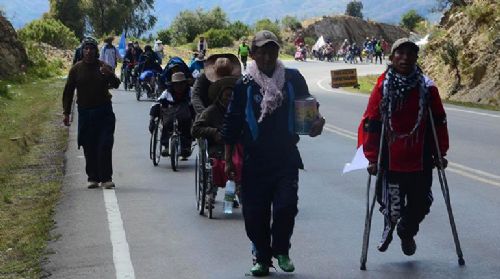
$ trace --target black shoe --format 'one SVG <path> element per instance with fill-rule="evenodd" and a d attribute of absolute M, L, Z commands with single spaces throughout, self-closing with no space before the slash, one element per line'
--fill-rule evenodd
<path fill-rule="evenodd" d="M 413 237 L 406 238 L 405 236 L 405 238 L 401 238 L 401 247 L 404 254 L 408 256 L 415 254 L 416 248 L 416 244 L 413 238 Z"/>
<path fill-rule="evenodd" d="M 235 209 L 240 207 L 240 206 L 239 202 L 235 199 L 233 201 L 233 208 L 235 208 Z"/>
<path fill-rule="evenodd" d="M 384 252 L 388 249 L 389 245 L 393 239 L 393 233 L 395 226 L 396 225 L 389 224 L 384 227 L 383 235 L 382 233 L 382 238 L 377 247 L 377 248 L 380 252 Z"/>

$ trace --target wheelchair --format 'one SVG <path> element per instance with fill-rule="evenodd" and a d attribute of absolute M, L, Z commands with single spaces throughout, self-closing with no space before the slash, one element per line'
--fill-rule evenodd
<path fill-rule="evenodd" d="M 161 91 L 160 80 L 160 73 L 155 72 L 150 70 L 146 70 L 137 77 L 134 87 L 135 87 L 137 101 L 140 101 L 144 91 L 146 94 L 147 98 L 156 100 L 161 94 L 160 89 Z"/>
<path fill-rule="evenodd" d="M 198 151 L 196 155 L 195 164 L 195 186 L 196 208 L 200 215 L 205 215 L 205 208 L 207 211 L 207 217 L 212 220 L 213 214 L 214 200 L 210 199 L 207 199 L 207 195 L 213 191 L 212 180 L 211 166 L 208 153 L 208 143 L 206 139 L 197 139 Z"/>
<path fill-rule="evenodd" d="M 205 215 L 205 209 L 207 212 L 207 216 L 209 219 L 213 219 L 213 210 L 215 206 L 218 189 L 225 187 L 225 183 L 227 182 L 227 178 L 224 173 L 225 160 L 210 157 L 208 151 L 208 143 L 206 139 L 200 138 L 202 139 L 197 139 L 198 150 L 195 161 L 195 187 L 196 207 L 199 215 Z M 238 190 L 236 190 L 238 201 L 241 202 L 241 198 Z M 234 202 L 239 206 L 235 199 Z"/>
<path fill-rule="evenodd" d="M 150 145 L 150 158 L 152 161 L 154 166 L 158 166 L 159 163 L 161 158 L 161 154 L 163 150 L 164 147 L 161 143 L 161 135 L 163 128 L 163 123 L 162 118 L 160 113 L 160 116 L 155 119 L 155 126 L 152 133 L 151 132 Z"/>

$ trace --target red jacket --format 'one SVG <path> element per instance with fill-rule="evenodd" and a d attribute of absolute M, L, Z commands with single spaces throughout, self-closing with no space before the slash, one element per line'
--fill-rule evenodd
<path fill-rule="evenodd" d="M 429 124 L 428 110 L 426 109 L 421 123 L 417 131 L 413 136 L 405 138 L 396 138 L 393 142 L 389 144 L 388 153 L 388 157 L 389 170 L 394 171 L 408 172 L 419 171 L 423 170 L 424 156 L 424 144 L 425 140 L 432 140 L 429 143 L 434 153 L 435 147 L 432 134 L 426 136 L 426 130 Z M 380 104 L 382 99 L 383 83 L 385 77 L 385 73 L 379 77 L 376 85 L 373 90 L 369 99 L 368 105 L 358 131 L 358 146 L 363 144 L 364 153 L 369 162 L 373 163 L 377 162 L 380 141 L 381 121 Z M 430 98 L 428 105 L 432 111 L 439 143 L 441 154 L 445 156 L 449 146 L 449 142 L 446 121 L 446 115 L 437 88 L 431 80 L 426 77 L 426 86 L 429 88 Z M 417 119 L 419 107 L 419 95 L 418 88 L 414 88 L 401 109 L 393 112 L 392 119 L 392 125 L 394 130 L 399 133 L 409 133 L 414 126 Z M 429 128 L 427 132 L 433 133 Z"/>

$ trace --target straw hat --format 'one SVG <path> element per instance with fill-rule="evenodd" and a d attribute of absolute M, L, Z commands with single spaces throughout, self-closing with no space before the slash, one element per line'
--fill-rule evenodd
<path fill-rule="evenodd" d="M 222 92 L 226 89 L 229 88 L 233 89 L 239 77 L 229 76 L 220 79 L 216 81 L 209 86 L 208 93 L 209 103 L 214 103 Z"/>
<path fill-rule="evenodd" d="M 241 65 L 239 59 L 235 55 L 231 54 L 213 54 L 206 59 L 204 63 L 204 68 L 206 77 L 209 81 L 214 82 L 224 77 L 228 76 L 241 77 Z"/>

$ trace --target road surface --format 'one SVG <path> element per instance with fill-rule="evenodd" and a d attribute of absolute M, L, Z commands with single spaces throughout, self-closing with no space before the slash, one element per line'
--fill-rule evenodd
<path fill-rule="evenodd" d="M 465 268 L 458 265 L 447 215 L 436 175 L 433 188 L 435 201 L 416 238 L 418 252 L 412 257 L 403 256 L 397 236 L 386 253 L 379 253 L 375 248 L 382 230 L 382 216 L 376 211 L 374 215 L 371 242 L 368 257 L 367 271 L 359 271 L 359 264 L 365 208 L 366 171 L 359 171 L 341 175 L 344 164 L 352 159 L 355 151 L 357 127 L 368 100 L 368 95 L 346 93 L 329 87 L 329 70 L 353 67 L 342 63 L 310 62 L 287 62 L 287 66 L 298 68 L 306 78 L 310 90 L 321 102 L 320 110 L 328 121 L 323 136 L 316 138 L 302 137 L 299 145 L 306 169 L 300 172 L 299 211 L 292 241 L 291 257 L 296 264 L 296 273 L 287 274 L 279 270 L 271 275 L 277 278 L 500 278 L 500 238 L 500 171 L 500 113 L 447 105 L 450 142 L 448 177 L 457 226 L 466 262 Z M 56 213 L 57 228 L 52 232 L 60 237 L 49 245 L 50 254 L 43 268 L 54 278 L 203 278 L 225 279 L 244 278 L 251 266 L 250 243 L 246 236 L 240 210 L 229 216 L 223 215 L 220 190 L 213 221 L 198 215 L 195 209 L 194 184 L 194 156 L 188 162 L 181 162 L 179 172 L 173 172 L 164 158 L 156 168 L 149 159 L 148 111 L 152 103 L 147 101 L 136 102 L 133 92 L 114 90 L 113 104 L 117 119 L 114 152 L 114 180 L 117 185 L 116 190 L 86 190 L 83 152 L 76 149 L 76 124 L 71 127 L 63 196 Z M 384 70 L 384 66 L 358 65 L 358 74 L 378 74 Z"/>

